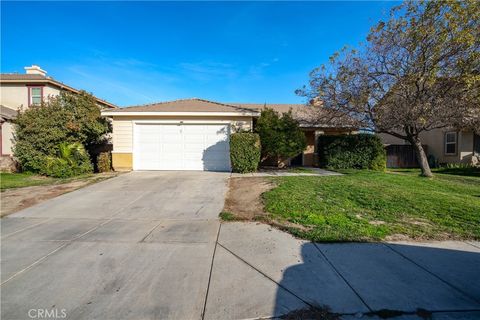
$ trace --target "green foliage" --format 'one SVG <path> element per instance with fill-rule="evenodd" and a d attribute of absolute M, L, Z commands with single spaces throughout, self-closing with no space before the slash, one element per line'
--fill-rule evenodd
<path fill-rule="evenodd" d="M 45 103 L 39 106 L 33 106 L 19 113 L 15 121 L 14 148 L 14 155 L 24 171 L 39 172 L 45 172 L 47 158 L 57 156 L 59 145 L 63 143 L 80 143 L 87 148 L 92 145 L 102 142 L 106 133 L 112 131 L 107 120 L 101 117 L 99 108 L 93 96 L 84 92 L 75 95 L 67 92 L 61 92 L 59 96 L 50 99 Z M 54 166 L 61 167 L 60 162 Z"/>
<path fill-rule="evenodd" d="M 318 146 L 320 161 L 320 165 L 330 169 L 347 169 L 351 168 L 358 169 L 368 169 L 380 171 L 384 171 L 386 167 L 386 153 L 383 145 L 379 137 L 371 134 L 360 134 L 356 135 L 336 136 L 320 136 Z"/>
<path fill-rule="evenodd" d="M 254 133 L 240 132 L 242 133 L 235 133 L 230 136 L 230 154 L 232 169 L 235 172 L 245 173 L 248 172 L 255 172 L 257 169 L 260 161 L 261 149 L 260 139 L 258 134 Z"/>
<path fill-rule="evenodd" d="M 270 158 L 279 159 L 284 159 L 294 157 L 303 151 L 306 147 L 306 139 L 305 135 L 301 130 L 298 122 L 293 117 L 291 111 L 281 114 L 271 109 L 267 108 L 262 111 L 256 123 L 256 131 L 260 135 L 260 139 L 262 144 L 262 159 Z"/>
<path fill-rule="evenodd" d="M 220 218 L 224 221 L 232 221 L 236 220 L 235 214 L 234 216 L 232 213 L 224 211 L 222 211 L 219 215 Z"/>
<path fill-rule="evenodd" d="M 93 172 L 93 167 L 88 154 L 82 144 L 78 143 L 63 143 L 59 144 L 56 157 L 50 156 L 46 157 L 44 164 L 40 172 L 45 175 L 58 178 L 66 178 L 82 174 L 91 173 Z"/>
<path fill-rule="evenodd" d="M 455 176 L 437 173 L 433 179 L 425 179 L 418 176 L 420 170 L 416 169 L 409 172 L 397 170 L 393 173 L 376 172 L 368 170 L 347 170 L 343 176 L 317 177 L 283 177 L 274 179 L 278 187 L 264 193 L 265 208 L 272 218 L 279 222 L 288 221 L 293 227 L 287 230 L 300 237 L 315 241 L 361 241 L 382 240 L 388 236 L 403 235 L 416 239 L 441 239 L 450 238 L 480 239 L 480 221 L 477 216 L 480 211 L 480 177 Z"/>
<path fill-rule="evenodd" d="M 99 154 L 97 160 L 97 164 L 98 172 L 110 172 L 111 170 L 111 153 L 109 152 L 103 152 Z"/>

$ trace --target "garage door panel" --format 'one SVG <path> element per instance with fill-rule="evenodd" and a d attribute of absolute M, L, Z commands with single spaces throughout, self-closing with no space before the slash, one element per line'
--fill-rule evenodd
<path fill-rule="evenodd" d="M 134 159 L 134 164 L 135 170 L 207 170 L 230 171 L 229 146 L 229 125 L 195 125 L 139 124 L 135 124 Z"/>

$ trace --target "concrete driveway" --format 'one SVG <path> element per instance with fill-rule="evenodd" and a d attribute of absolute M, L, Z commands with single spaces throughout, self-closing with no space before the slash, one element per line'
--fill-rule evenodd
<path fill-rule="evenodd" d="M 132 172 L 64 195 L 19 212 L 1 220 L 2 251 L 1 256 L 1 319 L 28 319 L 46 310 L 56 313 L 58 319 L 65 313 L 69 319 L 201 319 L 204 307 L 215 244 L 219 229 L 218 215 L 223 206 L 228 174 L 211 172 Z"/>
<path fill-rule="evenodd" d="M 480 319 L 480 242 L 473 242 L 319 244 L 301 240 L 264 224 L 235 222 L 220 224 L 217 218 L 223 206 L 228 174 L 208 172 L 132 172 L 53 199 L 0 220 L 2 233 L 1 272 L 1 319 L 47 318 L 52 319 L 246 319 L 270 318 L 315 306 L 323 306 L 343 319 L 377 319 L 381 316 L 396 316 L 394 320 L 405 319 Z M 303 319 L 307 316 L 296 316 L 288 319 Z"/>

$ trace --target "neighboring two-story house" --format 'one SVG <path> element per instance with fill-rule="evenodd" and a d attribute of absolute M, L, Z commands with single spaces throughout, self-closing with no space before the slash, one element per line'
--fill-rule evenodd
<path fill-rule="evenodd" d="M 3 166 L 8 164 L 12 154 L 13 140 L 13 125 L 12 120 L 14 120 L 19 110 L 24 109 L 58 95 L 63 90 L 78 94 L 78 90 L 47 76 L 47 72 L 43 70 L 38 66 L 34 65 L 25 68 L 26 74 L 12 73 L 5 73 L 0 75 L 0 122 L 1 126 L 0 135 L 0 149 Z M 117 107 L 106 101 L 96 98 L 97 103 L 101 109 L 112 109 Z"/>

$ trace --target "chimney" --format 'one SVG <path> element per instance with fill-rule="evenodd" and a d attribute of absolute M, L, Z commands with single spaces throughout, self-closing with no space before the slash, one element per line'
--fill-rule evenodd
<path fill-rule="evenodd" d="M 33 66 L 23 68 L 26 70 L 26 74 L 38 74 L 44 76 L 46 76 L 47 72 L 39 67 L 38 65 L 31 65 Z"/>

